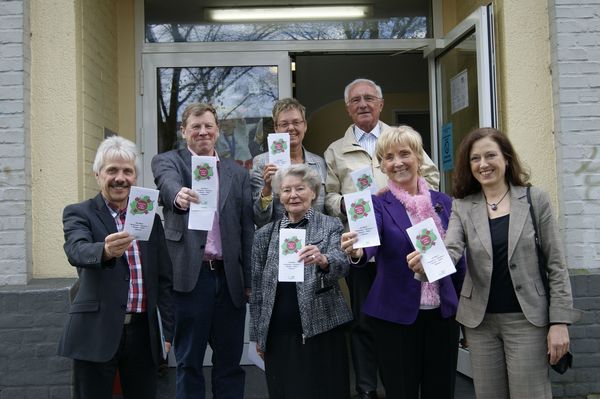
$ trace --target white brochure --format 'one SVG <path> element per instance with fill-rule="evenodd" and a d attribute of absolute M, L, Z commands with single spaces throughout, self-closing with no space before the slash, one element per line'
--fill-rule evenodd
<path fill-rule="evenodd" d="M 345 202 L 346 213 L 350 231 L 356 231 L 358 234 L 358 239 L 353 248 L 358 248 L 371 247 L 380 245 L 379 235 L 378 233 L 373 204 L 370 190 L 365 190 L 352 193 L 344 194 L 343 198 Z"/>
<path fill-rule="evenodd" d="M 444 244 L 441 236 L 432 218 L 429 218 L 411 227 L 406 230 L 415 249 L 421 253 L 421 261 L 428 281 L 433 282 L 456 272 L 456 268 L 449 255 Z"/>
<path fill-rule="evenodd" d="M 279 250 L 279 263 L 278 282 L 304 282 L 304 262 L 298 260 L 299 257 L 298 252 L 306 245 L 305 240 L 306 230 L 302 229 L 280 229 Z"/>
<path fill-rule="evenodd" d="M 192 185 L 191 189 L 197 193 L 200 201 L 199 203 L 190 203 L 188 228 L 192 230 L 198 230 L 211 231 L 215 214 L 218 204 L 218 190 L 219 188 L 218 181 L 217 158 L 212 156 L 192 156 L 191 168 L 192 174 Z"/>
<path fill-rule="evenodd" d="M 131 186 L 126 216 L 123 230 L 129 232 L 136 240 L 145 241 L 149 239 L 153 227 L 158 201 L 159 190 L 157 190 L 134 186 Z"/>
<path fill-rule="evenodd" d="M 248 360 L 258 367 L 262 370 L 264 371 L 265 370 L 265 366 L 264 361 L 260 356 L 257 351 L 256 346 L 256 342 L 252 341 L 249 341 L 248 346 L 248 350 L 247 354 Z"/>
<path fill-rule="evenodd" d="M 372 194 L 376 194 L 378 190 L 373 174 L 372 169 L 369 165 L 367 167 L 357 170 L 351 173 L 352 181 L 357 191 L 363 191 L 369 189 Z"/>
<path fill-rule="evenodd" d="M 268 155 L 269 163 L 276 165 L 279 169 L 284 169 L 290 166 L 291 162 L 290 151 L 290 138 L 289 133 L 272 133 L 267 136 L 268 144 Z"/>

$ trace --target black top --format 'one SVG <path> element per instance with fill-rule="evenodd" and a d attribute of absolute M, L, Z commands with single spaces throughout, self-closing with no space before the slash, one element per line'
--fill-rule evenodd
<path fill-rule="evenodd" d="M 276 292 L 275 300 L 269 327 L 269 334 L 274 333 L 293 333 L 302 334 L 302 328 L 296 286 L 296 282 L 278 282 Z M 281 228 L 298 228 L 305 229 L 308 222 L 306 218 L 297 223 L 286 223 L 285 218 L 282 222 Z"/>
<path fill-rule="evenodd" d="M 490 289 L 489 299 L 486 311 L 490 313 L 503 313 L 522 312 L 521 308 L 517 299 L 509 271 L 508 260 L 508 246 L 509 214 L 495 219 L 489 219 L 489 223 L 492 242 L 493 254 L 493 266 Z"/>

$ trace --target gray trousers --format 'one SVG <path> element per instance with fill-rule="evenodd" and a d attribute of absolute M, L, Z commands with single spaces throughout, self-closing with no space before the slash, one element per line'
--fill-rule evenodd
<path fill-rule="evenodd" d="M 522 313 L 501 313 L 495 314 L 487 313 L 479 326 L 475 328 L 465 328 L 467 342 L 470 352 L 476 396 L 479 399 L 552 399 L 547 353 L 547 341 L 548 327 L 536 327 L 529 322 Z"/>

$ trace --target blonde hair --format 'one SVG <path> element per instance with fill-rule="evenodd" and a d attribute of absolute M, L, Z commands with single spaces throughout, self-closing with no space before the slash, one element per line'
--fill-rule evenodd
<path fill-rule="evenodd" d="M 397 145 L 405 146 L 409 147 L 416 157 L 420 168 L 424 161 L 423 156 L 423 148 L 421 135 L 411 127 L 407 125 L 402 125 L 385 131 L 381 134 L 377 140 L 376 149 L 376 154 L 377 160 L 381 163 L 385 154 L 392 146 Z"/>

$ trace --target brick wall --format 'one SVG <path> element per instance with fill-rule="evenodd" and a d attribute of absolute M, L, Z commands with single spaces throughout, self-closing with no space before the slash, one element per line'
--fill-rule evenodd
<path fill-rule="evenodd" d="M 74 280 L 54 280 L 33 280 L 26 286 L 5 286 L 0 288 L 0 399 L 34 398 L 39 399 L 71 399 L 71 360 L 56 356 L 58 342 L 69 309 L 69 289 Z"/>
<path fill-rule="evenodd" d="M 29 89 L 30 57 L 28 11 L 29 2 L 20 0 L 0 1 L 0 79 L 0 254 L 0 286 L 10 284 L 25 284 L 31 273 L 31 200 L 29 128 Z"/>
<path fill-rule="evenodd" d="M 570 327 L 575 362 L 572 370 L 561 376 L 552 372 L 554 397 L 573 398 L 600 398 L 600 133 L 600 0 L 549 0 L 552 63 L 554 108 L 560 211 L 559 216 L 568 264 L 570 269 L 575 306 L 586 311 L 581 321 Z"/>

